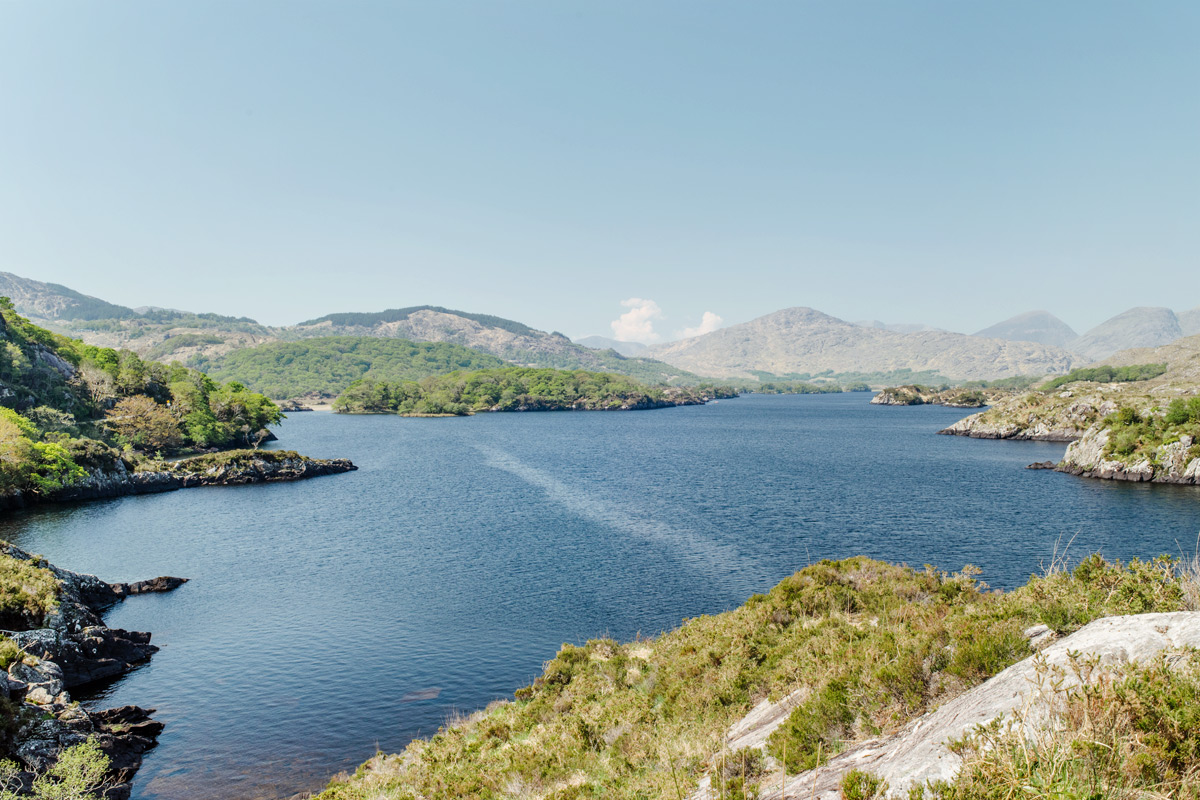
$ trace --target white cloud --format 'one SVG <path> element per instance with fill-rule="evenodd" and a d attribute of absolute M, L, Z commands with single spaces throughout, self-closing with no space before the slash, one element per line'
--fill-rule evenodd
<path fill-rule="evenodd" d="M 705 311 L 699 326 L 691 328 L 685 328 L 676 334 L 681 338 L 687 338 L 699 336 L 709 333 L 718 329 L 723 321 L 722 317 L 710 311 Z"/>
<path fill-rule="evenodd" d="M 648 343 L 657 341 L 660 337 L 653 329 L 654 320 L 662 318 L 662 312 L 656 301 L 640 298 L 631 298 L 621 301 L 622 306 L 629 309 L 610 324 L 615 338 L 619 341 L 633 341 Z"/>

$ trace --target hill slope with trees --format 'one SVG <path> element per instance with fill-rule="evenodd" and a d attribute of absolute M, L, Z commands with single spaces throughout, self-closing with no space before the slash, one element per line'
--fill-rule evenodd
<path fill-rule="evenodd" d="M 337 395 L 355 382 L 363 379 L 385 382 L 411 381 L 455 371 L 504 367 L 506 363 L 494 356 L 454 344 L 349 336 L 310 338 L 299 342 L 274 342 L 240 350 L 212 360 L 200 360 L 197 365 L 218 380 L 236 380 L 273 398 L 282 399 L 311 394 Z"/>

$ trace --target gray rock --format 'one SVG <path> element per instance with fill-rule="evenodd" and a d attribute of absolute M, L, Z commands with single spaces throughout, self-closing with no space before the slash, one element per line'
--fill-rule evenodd
<path fill-rule="evenodd" d="M 946 742 L 963 737 L 977 727 L 997 719 L 1011 719 L 1016 711 L 1027 706 L 1033 711 L 1026 719 L 1026 727 L 1042 726 L 1048 718 L 1047 704 L 1037 702 L 1047 695 L 1034 658 L 1043 659 L 1050 667 L 1067 668 L 1071 651 L 1099 658 L 1100 665 L 1109 667 L 1151 659 L 1168 648 L 1200 647 L 1200 612 L 1179 612 L 1111 617 L 1095 621 L 1079 631 L 1047 646 L 1040 654 L 1013 665 L 981 685 L 907 725 L 895 735 L 865 742 L 840 754 L 816 770 L 788 778 L 783 792 L 776 786 L 763 786 L 759 796 L 764 800 L 787 798 L 840 800 L 840 779 L 852 769 L 860 769 L 887 781 L 889 797 L 907 797 L 910 787 L 931 781 L 954 780 L 963 761 L 949 749 Z M 1078 685 L 1078 678 L 1066 668 L 1063 689 Z"/>

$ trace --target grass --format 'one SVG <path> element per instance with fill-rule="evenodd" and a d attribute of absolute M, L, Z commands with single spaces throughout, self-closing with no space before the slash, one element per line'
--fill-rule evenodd
<path fill-rule="evenodd" d="M 32 562 L 19 559 L 6 555 L 0 555 L 0 620 L 5 621 L 6 626 L 15 626 L 18 620 L 24 620 L 38 626 L 47 613 L 56 607 L 60 584 L 51 571 Z"/>
<path fill-rule="evenodd" d="M 964 758 L 964 766 L 955 782 L 938 784 L 916 793 L 930 800 L 1012 800 L 1049 797 L 1122 799 L 1200 796 L 1200 652 L 1166 653 L 1149 663 L 1124 666 L 1115 671 L 1098 669 L 1097 662 L 1074 659 L 1069 667 L 1082 682 L 1078 689 L 1054 689 L 1065 673 L 1042 668 L 1042 687 L 1051 687 L 1051 720 L 1028 731 L 1026 713 L 1005 724 L 993 723 L 960 743 L 957 750 Z"/>
<path fill-rule="evenodd" d="M 305 458 L 295 451 L 283 450 L 262 450 L 240 449 L 191 457 L 170 463 L 166 466 L 173 472 L 197 472 L 224 467 L 237 466 L 256 461 L 275 463 Z"/>
<path fill-rule="evenodd" d="M 516 697 L 411 744 L 402 755 L 377 755 L 354 775 L 336 778 L 321 797 L 325 800 L 445 798 L 650 798 L 686 796 L 707 771 L 730 786 L 730 796 L 753 796 L 754 770 L 739 771 L 738 756 L 721 755 L 725 731 L 757 702 L 801 689 L 805 700 L 769 740 L 769 753 L 795 769 L 818 763 L 860 739 L 895 730 L 1031 653 L 1021 630 L 1041 622 L 1063 635 L 1103 615 L 1183 609 L 1188 601 L 1179 564 L 1168 558 L 1119 564 L 1091 556 L 1074 569 L 1032 578 L 1026 586 L 1009 593 L 990 592 L 971 567 L 951 576 L 929 567 L 919 570 L 860 558 L 814 564 L 731 612 L 693 619 L 656 639 L 621 644 L 606 638 L 563 647 L 533 684 L 517 691 Z"/>

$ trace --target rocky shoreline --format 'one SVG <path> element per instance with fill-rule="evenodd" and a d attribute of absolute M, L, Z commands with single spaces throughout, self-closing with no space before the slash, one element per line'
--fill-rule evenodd
<path fill-rule="evenodd" d="M 122 459 L 90 469 L 87 477 L 69 486 L 43 494 L 18 491 L 0 495 L 0 510 L 18 509 L 48 503 L 84 501 L 142 494 L 158 493 L 203 486 L 227 486 L 269 482 L 298 480 L 353 471 L 358 468 L 348 459 L 312 459 L 291 451 L 234 451 L 190 458 L 171 463 L 161 463 L 150 469 L 138 469 Z"/>
<path fill-rule="evenodd" d="M 5 743 L 8 755 L 16 760 L 22 771 L 14 778 L 22 793 L 30 791 L 35 776 L 50 768 L 63 750 L 92 739 L 110 760 L 105 799 L 122 800 L 129 797 L 131 781 L 142 762 L 143 754 L 153 747 L 164 725 L 152 719 L 153 710 L 132 706 L 101 710 L 86 710 L 71 700 L 69 690 L 125 673 L 135 665 L 147 661 L 158 648 L 150 643 L 150 633 L 108 628 L 101 620 L 100 613 L 130 595 L 173 590 L 187 581 L 169 576 L 131 584 L 110 584 L 94 576 L 63 570 L 7 543 L 0 543 L 0 555 L 47 569 L 60 587 L 54 608 L 41 616 L 7 614 L 5 624 L 15 629 L 4 632 L 21 650 L 0 676 L 0 694 L 15 710 L 12 737 Z"/>
<path fill-rule="evenodd" d="M 969 416 L 937 433 L 984 439 L 1005 439 L 1070 443 L 1062 460 L 1047 467 L 1047 462 L 1029 466 L 1034 469 L 1049 469 L 1081 477 L 1134 482 L 1148 482 L 1182 485 L 1200 485 L 1200 458 L 1196 454 L 1196 443 L 1192 436 L 1182 436 L 1178 440 L 1158 446 L 1150 455 L 1127 461 L 1118 460 L 1109 453 L 1110 429 L 1102 425 L 1103 420 L 1118 410 L 1118 404 L 1110 400 L 1077 400 L 1069 403 L 1050 404 L 1046 407 L 1026 407 L 1021 414 L 1009 409 L 998 409 Z M 1071 392 L 1063 392 L 1055 399 L 1071 400 Z"/>
<path fill-rule="evenodd" d="M 1131 464 L 1105 456 L 1110 434 L 1109 429 L 1093 429 L 1068 447 L 1061 462 L 1056 467 L 1057 471 L 1082 477 L 1135 482 L 1149 482 L 1182 485 L 1200 485 L 1200 456 L 1194 456 L 1194 439 L 1190 436 L 1183 436 L 1177 441 L 1162 445 L 1155 449 L 1151 458 L 1141 458 Z"/>
<path fill-rule="evenodd" d="M 938 405 L 957 408 L 982 408 L 991 400 L 984 392 L 977 390 L 951 389 L 937 389 L 913 384 L 886 388 L 877 393 L 869 403 L 875 405 L 905 406 L 920 405 Z"/>

